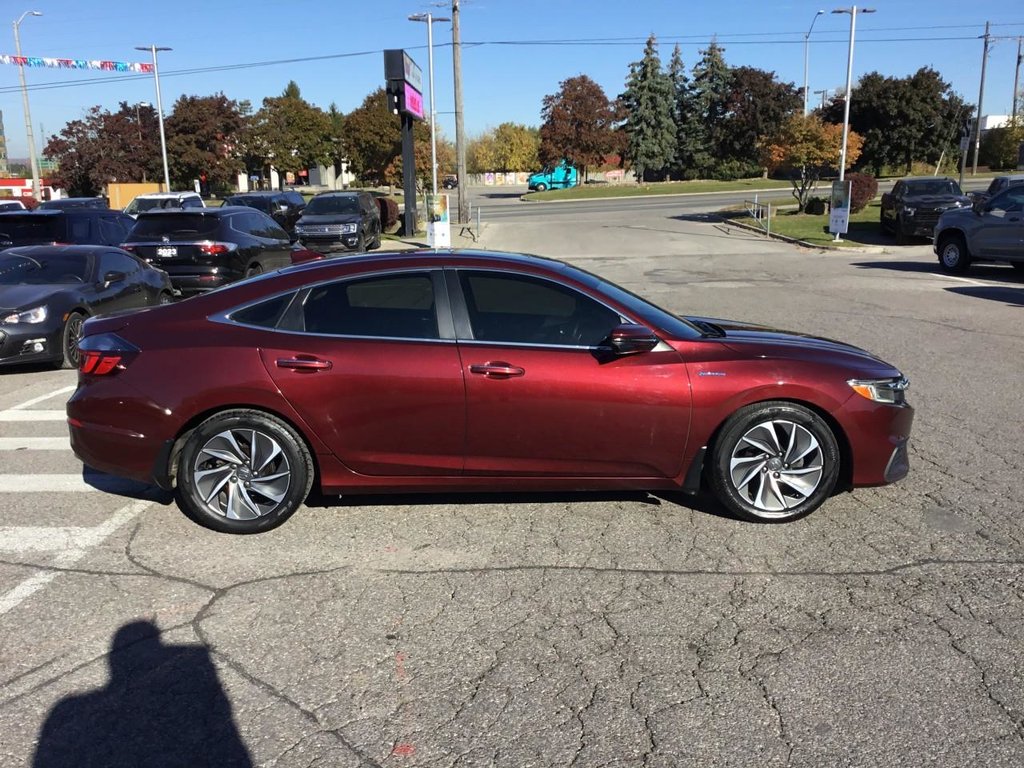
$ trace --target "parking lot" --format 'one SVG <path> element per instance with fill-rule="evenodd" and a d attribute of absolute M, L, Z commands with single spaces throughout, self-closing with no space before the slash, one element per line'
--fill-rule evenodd
<path fill-rule="evenodd" d="M 5 370 L 0 378 L 0 765 L 522 766 L 880 766 L 884 765 L 1015 766 L 1024 762 L 1024 556 L 1020 386 L 1024 355 L 1024 279 L 1007 266 L 977 267 L 964 277 L 941 275 L 927 243 L 866 253 L 811 251 L 724 227 L 699 214 L 587 215 L 583 208 L 562 218 L 488 225 L 482 244 L 565 258 L 679 312 L 754 321 L 852 342 L 899 366 L 912 382 L 909 398 L 917 409 L 909 478 L 897 485 L 836 496 L 809 518 L 778 527 L 739 523 L 703 497 L 603 494 L 358 497 L 315 499 L 280 529 L 254 537 L 230 537 L 201 529 L 182 515 L 166 493 L 84 470 L 68 449 L 63 407 L 75 384 L 74 371 Z"/>

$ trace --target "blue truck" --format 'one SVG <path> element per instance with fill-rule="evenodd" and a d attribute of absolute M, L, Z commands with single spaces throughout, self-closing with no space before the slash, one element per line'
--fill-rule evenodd
<path fill-rule="evenodd" d="M 544 191 L 550 189 L 560 189 L 573 187 L 579 185 L 579 175 L 577 169 L 566 159 L 554 166 L 547 166 L 539 172 L 532 174 L 528 177 L 528 187 L 530 191 Z"/>

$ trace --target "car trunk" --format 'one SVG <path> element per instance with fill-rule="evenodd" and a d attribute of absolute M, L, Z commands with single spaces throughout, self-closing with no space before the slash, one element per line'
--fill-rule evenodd
<path fill-rule="evenodd" d="M 140 217 L 128 236 L 128 250 L 158 265 L 181 265 L 208 261 L 211 255 L 211 244 L 217 240 L 220 224 L 219 219 L 199 213 L 163 213 Z"/>

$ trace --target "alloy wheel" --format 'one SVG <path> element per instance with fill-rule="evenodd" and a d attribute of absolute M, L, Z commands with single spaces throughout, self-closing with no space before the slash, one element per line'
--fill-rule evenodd
<path fill-rule="evenodd" d="M 291 482 L 292 472 L 287 456 L 278 441 L 264 432 L 254 429 L 229 429 L 213 435 L 197 452 L 193 468 L 193 481 L 202 503 L 215 514 L 233 520 L 253 520 L 274 512 L 286 499 Z"/>
<path fill-rule="evenodd" d="M 814 434 L 805 427 L 790 420 L 778 419 L 759 423 L 747 430 L 737 442 L 730 457 L 729 468 L 730 479 L 736 491 L 745 501 L 756 509 L 759 516 L 767 518 L 787 517 L 790 510 L 801 504 L 814 493 L 820 484 L 824 473 L 824 461 L 821 447 Z"/>

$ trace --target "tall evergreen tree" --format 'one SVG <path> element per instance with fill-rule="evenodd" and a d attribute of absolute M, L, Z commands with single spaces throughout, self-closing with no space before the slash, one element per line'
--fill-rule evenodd
<path fill-rule="evenodd" d="M 669 66 L 669 75 L 673 90 L 673 115 L 676 131 L 676 150 L 672 165 L 673 171 L 679 178 L 694 178 L 695 159 L 698 148 L 695 139 L 699 138 L 699 126 L 695 125 L 695 111 L 692 87 L 686 72 L 679 44 L 674 47 Z"/>
<path fill-rule="evenodd" d="M 626 109 L 626 120 L 624 128 L 628 137 L 626 156 L 631 162 L 638 181 L 643 181 L 645 171 L 664 172 L 676 157 L 676 125 L 673 116 L 674 93 L 672 79 L 662 70 L 655 37 L 653 33 L 647 40 L 642 61 L 632 63 L 625 91 L 620 97 Z"/>
<path fill-rule="evenodd" d="M 696 146 L 694 161 L 695 169 L 701 177 L 714 177 L 724 138 L 724 120 L 726 113 L 730 81 L 729 69 L 724 60 L 724 49 L 713 39 L 706 50 L 700 51 L 701 58 L 693 68 L 693 100 L 694 108 L 693 139 Z"/>

